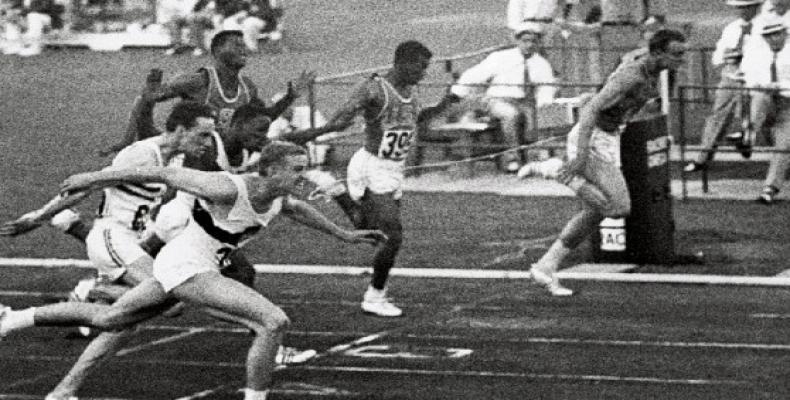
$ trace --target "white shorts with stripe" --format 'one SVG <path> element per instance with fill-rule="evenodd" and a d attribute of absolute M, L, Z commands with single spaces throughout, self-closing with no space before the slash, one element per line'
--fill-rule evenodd
<path fill-rule="evenodd" d="M 592 154 L 596 155 L 599 159 L 619 167 L 621 165 L 620 144 L 620 134 L 624 127 L 620 127 L 617 132 L 611 133 L 604 131 L 594 126 L 589 142 Z M 575 124 L 569 133 L 567 139 L 567 158 L 570 160 L 575 158 L 578 152 L 579 124 Z"/>
<path fill-rule="evenodd" d="M 88 258 L 97 269 L 100 279 L 112 282 L 116 281 L 126 272 L 130 265 L 144 257 L 150 257 L 138 244 L 141 237 L 139 232 L 134 231 L 117 222 L 105 218 L 95 220 L 94 225 L 86 238 L 86 245 Z"/>
<path fill-rule="evenodd" d="M 153 269 L 153 274 L 155 278 L 162 286 L 165 291 L 169 292 L 174 288 L 182 284 L 194 276 L 202 273 L 213 272 L 219 273 L 220 264 L 230 251 L 231 247 L 213 238 L 200 227 L 194 220 L 190 220 L 186 228 L 165 245 L 155 259 Z"/>
<path fill-rule="evenodd" d="M 383 159 L 374 155 L 362 148 L 355 153 L 350 160 L 347 171 L 347 182 L 349 195 L 355 200 L 360 200 L 364 195 L 366 188 L 376 194 L 383 194 L 392 192 L 395 199 L 402 197 L 402 190 L 404 182 L 404 175 L 405 161 L 396 161 Z"/>

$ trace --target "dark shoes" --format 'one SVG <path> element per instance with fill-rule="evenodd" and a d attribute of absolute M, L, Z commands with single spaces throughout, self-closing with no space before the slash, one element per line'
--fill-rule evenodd
<path fill-rule="evenodd" d="M 745 159 L 749 159 L 752 154 L 752 141 L 749 134 L 745 134 L 744 132 L 734 132 L 726 135 L 726 140 L 734 144 L 736 148 L 741 154 Z"/>
<path fill-rule="evenodd" d="M 778 188 L 769 185 L 765 187 L 760 195 L 757 199 L 758 202 L 766 205 L 770 205 L 774 203 L 779 192 Z"/>

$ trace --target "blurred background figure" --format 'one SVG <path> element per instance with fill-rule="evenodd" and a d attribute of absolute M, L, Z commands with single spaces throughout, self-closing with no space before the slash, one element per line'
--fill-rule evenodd
<path fill-rule="evenodd" d="M 282 38 L 282 22 L 283 10 L 277 1 L 269 0 L 237 0 L 237 3 L 232 6 L 227 12 L 234 11 L 223 20 L 222 29 L 227 30 L 239 30 L 243 32 L 245 45 L 250 52 L 257 52 L 259 48 L 259 40 L 266 40 L 277 44 Z"/>
<path fill-rule="evenodd" d="M 525 137 L 525 132 L 530 131 L 536 126 L 533 116 L 537 113 L 536 108 L 553 103 L 557 88 L 551 84 L 557 81 L 551 64 L 536 51 L 540 46 L 543 30 L 540 24 L 533 22 L 522 22 L 513 33 L 516 47 L 494 52 L 482 61 L 462 73 L 457 82 L 451 89 L 452 93 L 461 98 L 469 98 L 475 95 L 479 87 L 485 87 L 485 93 L 482 100 L 486 105 L 488 114 L 500 122 L 505 144 L 510 147 L 515 147 L 538 140 L 534 137 Z M 517 151 L 504 154 L 500 159 L 500 169 L 510 173 L 516 173 L 522 165 Z"/>
<path fill-rule="evenodd" d="M 310 107 L 306 105 L 291 105 L 277 118 L 271 123 L 267 136 L 272 140 L 278 140 L 286 133 L 320 127 L 324 126 L 327 122 L 322 113 L 317 109 L 313 111 L 313 118 L 314 126 L 311 126 L 310 119 Z M 324 165 L 327 161 L 327 155 L 330 150 L 331 146 L 326 143 L 330 140 L 337 138 L 340 134 L 336 132 L 332 132 L 323 135 L 306 144 L 310 160 L 311 165 Z M 285 93 L 279 93 L 273 96 L 272 101 L 276 103 L 285 97 Z"/>
<path fill-rule="evenodd" d="M 180 54 L 191 49 L 194 56 L 201 56 L 207 53 L 206 34 L 214 28 L 213 19 L 215 4 L 209 0 L 161 0 L 158 11 L 161 23 L 167 27 L 170 39 L 170 46 L 166 51 L 167 56 Z"/>

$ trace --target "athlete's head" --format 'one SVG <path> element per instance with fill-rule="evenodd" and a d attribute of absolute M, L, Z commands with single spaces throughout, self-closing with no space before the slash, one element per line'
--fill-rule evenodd
<path fill-rule="evenodd" d="M 272 141 L 261 149 L 261 155 L 259 163 L 259 171 L 260 175 L 277 179 L 286 187 L 294 187 L 302 181 L 304 173 L 308 166 L 308 156 L 306 150 L 300 146 L 289 142 L 277 141 Z"/>
<path fill-rule="evenodd" d="M 254 101 L 237 108 L 232 117 L 228 134 L 231 135 L 236 135 L 243 148 L 252 151 L 258 151 L 269 142 L 267 135 L 271 120 L 263 103 L 259 101 Z"/>
<path fill-rule="evenodd" d="M 225 30 L 217 33 L 211 40 L 210 49 L 212 56 L 216 62 L 223 64 L 234 69 L 241 69 L 246 65 L 247 57 L 247 52 L 246 47 L 243 41 L 243 35 L 241 31 L 235 30 Z"/>
<path fill-rule="evenodd" d="M 395 50 L 393 63 L 394 69 L 401 80 L 407 84 L 417 84 L 423 79 L 433 54 L 426 46 L 416 40 L 411 40 L 400 43 Z"/>
<path fill-rule="evenodd" d="M 199 157 L 211 150 L 214 145 L 212 133 L 215 129 L 215 120 L 214 113 L 211 108 L 204 104 L 199 102 L 187 101 L 181 101 L 174 106 L 167 118 L 165 126 L 168 135 L 171 135 L 176 144 L 177 150 L 190 156 Z"/>
<path fill-rule="evenodd" d="M 686 40 L 684 35 L 676 30 L 666 29 L 662 29 L 655 32 L 649 41 L 648 47 L 651 56 L 655 58 L 660 69 L 664 69 L 675 70 L 683 63 L 686 50 Z"/>

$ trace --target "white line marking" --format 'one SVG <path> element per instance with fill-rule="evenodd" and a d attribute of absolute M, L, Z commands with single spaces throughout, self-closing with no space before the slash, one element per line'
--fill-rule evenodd
<path fill-rule="evenodd" d="M 749 385 L 750 382 L 734 380 L 690 379 L 679 379 L 652 377 L 631 377 L 600 375 L 547 374 L 488 371 L 427 370 L 421 370 L 386 368 L 331 366 L 307 366 L 294 366 L 293 369 L 298 370 L 330 372 L 373 373 L 379 374 L 384 373 L 390 374 L 436 376 L 483 377 L 553 380 L 588 381 L 597 381 L 658 384 L 679 385 L 717 385 L 738 386 Z"/>
<path fill-rule="evenodd" d="M 785 287 L 790 286 L 790 277 L 770 277 L 680 274 L 620 273 L 590 272 L 575 272 L 564 270 L 557 274 L 558 278 L 572 280 L 595 281 L 652 283 L 699 284 L 759 286 L 774 286 Z M 529 271 L 515 270 L 448 269 L 440 268 L 396 268 L 391 271 L 390 276 L 430 278 L 493 279 L 530 279 Z M 258 273 L 267 274 L 309 274 L 366 275 L 370 273 L 371 267 L 332 265 L 298 265 L 256 264 L 255 268 Z M 30 267 L 61 268 L 65 267 L 92 268 L 88 260 L 52 259 L 0 258 L 0 267 Z"/>
<path fill-rule="evenodd" d="M 41 400 L 43 396 L 39 395 L 17 394 L 0 394 L 0 400 Z M 80 397 L 80 400 L 132 400 L 130 399 L 120 398 L 98 397 Z"/>
<path fill-rule="evenodd" d="M 528 344 L 542 343 L 549 344 L 584 344 L 606 346 L 662 347 L 675 348 L 707 348 L 757 350 L 771 350 L 790 351 L 790 344 L 754 343 L 720 342 L 651 341 L 633 340 L 611 340 L 534 337 L 530 338 L 513 338 L 497 339 L 477 338 L 477 342 Z M 328 331 L 289 331 L 286 335 L 299 336 L 317 336 L 326 337 L 339 336 L 366 335 L 356 340 L 361 342 L 357 344 L 369 343 L 375 334 L 366 334 L 361 332 L 343 331 L 338 332 Z M 459 341 L 468 340 L 468 337 L 455 335 L 427 335 L 407 334 L 403 335 L 389 334 L 390 339 L 445 340 L 454 340 Z M 240 328 L 204 328 L 203 332 L 248 334 L 248 330 Z M 148 330 L 186 330 L 196 329 L 191 327 L 157 326 L 143 326 L 142 328 Z M 767 315 L 772 319 L 774 315 L 779 318 L 790 318 L 788 314 L 751 314 L 757 318 Z M 338 345 L 333 353 L 342 352 L 354 345 Z"/>
<path fill-rule="evenodd" d="M 161 344 L 172 342 L 205 331 L 205 328 L 194 328 L 187 331 L 146 343 L 136 346 L 120 350 L 115 356 L 120 357 L 140 351 Z M 8 389 L 30 384 L 49 377 L 59 375 L 63 372 L 55 371 L 36 375 L 32 377 L 16 381 L 8 385 Z"/>
<path fill-rule="evenodd" d="M 765 313 L 754 313 L 756 314 L 752 314 L 749 316 L 753 318 L 766 319 L 790 319 L 790 314 Z"/>
<path fill-rule="evenodd" d="M 116 357 L 120 357 L 150 348 L 159 345 L 177 341 L 190 336 L 193 336 L 200 333 L 206 332 L 207 330 L 203 328 L 192 328 L 185 332 L 170 336 L 150 342 L 120 350 L 120 351 L 115 354 Z"/>
<path fill-rule="evenodd" d="M 290 369 L 297 370 L 329 372 L 382 373 L 406 375 L 481 377 L 512 378 L 554 380 L 595 381 L 688 385 L 749 385 L 747 381 L 727 380 L 695 379 L 681 379 L 650 377 L 630 377 L 603 375 L 545 374 L 491 371 L 426 370 L 364 367 L 299 365 L 287 367 Z M 138 359 L 140 360 L 123 360 L 122 363 L 200 367 L 207 368 L 245 368 L 245 363 L 234 363 L 170 360 Z M 179 399 L 180 400 L 194 399 L 207 396 L 230 387 L 230 385 L 223 385 L 218 387 L 199 392 Z M 63 358 L 55 357 L 28 356 L 15 358 L 4 357 L 4 359 L 22 359 L 40 361 L 63 361 Z"/>

